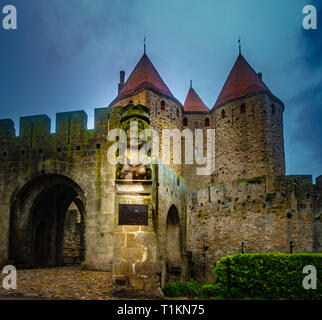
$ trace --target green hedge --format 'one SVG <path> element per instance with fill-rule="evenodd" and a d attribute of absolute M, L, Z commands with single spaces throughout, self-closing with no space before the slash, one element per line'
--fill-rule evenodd
<path fill-rule="evenodd" d="M 205 284 L 199 288 L 198 296 L 202 298 L 207 298 L 216 297 L 217 299 L 217 290 L 216 286 L 212 283 L 207 283 Z"/>
<path fill-rule="evenodd" d="M 322 299 L 322 254 L 311 254 L 240 254 L 227 256 L 219 260 L 214 269 L 215 281 L 211 289 L 213 295 L 217 297 L 237 299 L 253 298 L 258 297 L 265 299 Z M 307 274 L 302 273 L 305 265 L 314 265 L 317 271 L 317 289 L 304 290 L 302 283 L 304 278 Z"/>
<path fill-rule="evenodd" d="M 196 281 L 192 280 L 188 281 L 178 281 L 175 283 L 166 283 L 163 289 L 164 294 L 169 297 L 193 296 L 198 296 L 199 292 L 199 287 Z"/>

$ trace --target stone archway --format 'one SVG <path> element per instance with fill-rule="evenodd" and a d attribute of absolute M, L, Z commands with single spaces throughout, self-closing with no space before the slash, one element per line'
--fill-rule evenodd
<path fill-rule="evenodd" d="M 78 257 L 75 257 L 74 262 L 80 263 L 84 260 L 85 250 L 85 245 L 84 228 L 86 216 L 85 211 L 85 199 L 84 194 L 80 187 L 72 180 L 64 176 L 52 174 L 44 174 L 28 182 L 16 195 L 12 200 L 11 206 L 10 219 L 9 260 L 19 267 L 46 267 L 61 266 L 65 264 L 64 254 L 66 254 L 64 243 L 64 238 L 66 241 L 66 230 L 70 230 L 66 227 L 66 223 L 71 222 L 74 224 L 79 222 L 77 229 L 79 234 L 74 237 L 80 240 L 74 243 L 75 252 L 78 252 Z M 72 219 L 66 219 L 68 211 L 72 203 L 74 203 L 81 217 L 76 222 Z"/>
<path fill-rule="evenodd" d="M 182 267 L 182 239 L 180 221 L 178 211 L 175 205 L 172 205 L 169 210 L 167 215 L 166 238 L 166 282 L 174 282 L 181 279 Z"/>
<path fill-rule="evenodd" d="M 85 258 L 84 234 L 85 234 L 84 208 L 83 208 L 81 200 L 77 197 L 70 205 L 65 215 L 64 225 L 63 246 L 63 264 L 69 266 L 80 265 Z"/>

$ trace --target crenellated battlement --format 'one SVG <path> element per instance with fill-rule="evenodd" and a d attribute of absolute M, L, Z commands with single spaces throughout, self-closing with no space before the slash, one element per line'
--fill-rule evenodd
<path fill-rule="evenodd" d="M 88 117 L 85 111 L 81 110 L 77 111 L 58 113 L 56 115 L 56 126 L 54 134 L 50 132 L 51 126 L 51 120 L 46 114 L 21 117 L 19 125 L 19 134 L 17 136 L 13 120 L 9 119 L 4 119 L 0 120 L 0 161 L 14 161 L 25 160 L 26 156 L 39 154 L 49 157 L 53 156 L 53 154 L 62 153 L 66 151 L 80 151 L 83 149 L 99 148 L 107 144 L 106 138 L 107 134 L 110 129 L 118 126 L 118 122 L 121 114 L 121 108 L 117 107 L 113 108 L 98 108 L 94 110 L 94 129 L 88 129 L 87 126 Z M 37 161 L 38 156 L 31 158 Z"/>
<path fill-rule="evenodd" d="M 191 191 L 189 199 L 192 205 L 202 205 L 206 203 L 221 203 L 230 202 L 234 198 L 239 200 L 254 198 L 265 198 L 264 195 L 271 199 L 279 199 L 281 198 L 288 199 L 292 197 L 297 198 L 301 200 L 306 199 L 315 199 L 319 200 L 321 198 L 322 184 L 322 176 L 316 177 L 316 183 L 314 184 L 312 179 L 312 175 L 288 175 L 284 176 L 279 176 L 275 177 L 274 188 L 268 192 L 266 180 L 266 176 L 247 179 L 237 179 L 232 182 L 232 190 L 228 193 L 224 182 L 213 183 L 196 191 Z"/>

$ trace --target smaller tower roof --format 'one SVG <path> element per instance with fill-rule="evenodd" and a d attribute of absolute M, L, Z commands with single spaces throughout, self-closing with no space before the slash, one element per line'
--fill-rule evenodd
<path fill-rule="evenodd" d="M 185 112 L 209 112 L 209 109 L 204 103 L 199 96 L 191 86 L 189 90 L 183 106 Z"/>
<path fill-rule="evenodd" d="M 221 105 L 229 101 L 249 95 L 257 93 L 264 92 L 270 93 L 270 91 L 261 78 L 253 69 L 242 55 L 240 53 L 224 85 L 221 91 L 213 108 L 219 107 Z"/>

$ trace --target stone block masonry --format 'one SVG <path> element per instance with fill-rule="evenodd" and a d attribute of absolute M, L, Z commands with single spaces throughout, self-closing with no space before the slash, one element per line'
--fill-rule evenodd
<path fill-rule="evenodd" d="M 84 226 L 81 215 L 78 210 L 77 206 L 73 202 L 66 214 L 64 225 L 64 240 L 63 249 L 64 265 L 72 266 L 76 265 L 80 265 L 84 259 L 85 250 L 83 238 Z"/>
<path fill-rule="evenodd" d="M 216 135 L 215 172 L 212 180 L 226 183 L 228 193 L 232 186 L 232 181 L 241 178 L 249 178 L 261 176 L 267 176 L 267 189 L 271 188 L 275 176 L 285 175 L 284 137 L 283 136 L 283 116 L 284 106 L 265 94 L 260 94 L 255 96 L 238 99 L 227 103 L 214 110 L 212 114 L 212 123 L 216 131 Z"/>
<path fill-rule="evenodd" d="M 192 251 L 192 257 L 195 267 L 194 273 L 197 280 L 203 282 L 213 280 L 212 270 L 215 264 L 221 257 L 242 252 L 242 241 L 244 246 L 244 252 L 251 253 L 257 253 L 280 252 L 289 253 L 292 240 L 293 252 L 322 252 L 322 206 L 320 177 L 316 179 L 316 184 L 312 184 L 312 176 L 284 176 L 276 178 L 272 191 L 267 193 L 266 179 L 262 177 L 233 181 L 233 187 L 228 195 L 224 185 L 219 183 L 189 194 L 188 209 L 188 251 Z"/>

